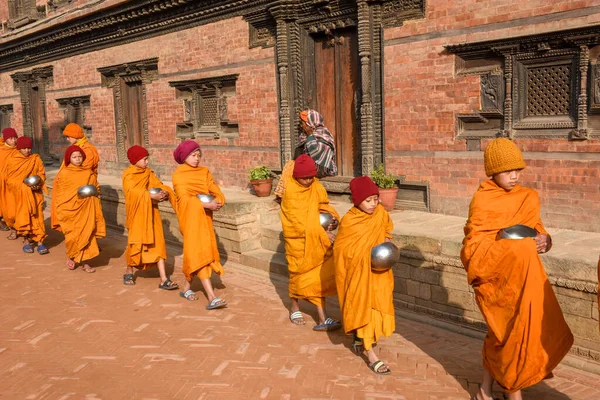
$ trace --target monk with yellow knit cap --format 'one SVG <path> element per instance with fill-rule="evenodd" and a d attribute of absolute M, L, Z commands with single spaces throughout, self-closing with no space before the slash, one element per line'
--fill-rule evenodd
<path fill-rule="evenodd" d="M 483 182 L 471 201 L 461 253 L 461 259 L 466 270 L 469 284 L 473 287 L 478 305 L 488 327 L 483 349 L 483 383 L 473 399 L 492 400 L 492 386 L 495 380 L 507 393 L 510 400 L 522 400 L 521 390 L 533 385 L 550 376 L 552 371 L 568 352 L 573 342 L 573 336 L 566 322 L 538 254 L 549 251 L 553 243 L 540 218 L 540 202 L 537 191 L 518 185 L 519 176 L 526 165 L 520 150 L 509 138 L 499 138 L 490 142 L 484 152 L 485 172 L 492 178 Z M 500 231 L 515 225 L 524 225 L 535 230 L 534 236 L 516 240 L 501 238 Z"/>

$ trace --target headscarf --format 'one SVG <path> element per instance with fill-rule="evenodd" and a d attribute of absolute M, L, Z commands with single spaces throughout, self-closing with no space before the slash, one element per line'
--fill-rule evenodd
<path fill-rule="evenodd" d="M 318 173 L 317 177 L 332 176 L 337 175 L 337 169 L 335 155 L 335 141 L 331 133 L 323 124 L 323 118 L 321 114 L 315 110 L 308 109 L 301 112 L 300 117 L 312 130 L 312 134 L 308 136 L 303 130 L 299 136 L 300 146 L 304 147 L 304 152 L 310 155 L 317 165 Z"/>
<path fill-rule="evenodd" d="M 75 145 L 70 145 L 66 150 L 64 156 L 64 165 L 67 166 L 70 164 L 70 159 L 71 155 L 75 152 L 80 152 L 84 162 L 86 158 L 86 155 L 84 151 L 79 147 Z"/>
<path fill-rule="evenodd" d="M 180 143 L 173 153 L 175 161 L 179 164 L 183 164 L 188 156 L 195 150 L 200 148 L 199 144 L 192 140 L 186 140 Z"/>

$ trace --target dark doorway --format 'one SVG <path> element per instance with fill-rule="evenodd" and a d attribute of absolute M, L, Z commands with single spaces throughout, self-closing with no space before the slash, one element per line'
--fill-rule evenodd
<path fill-rule="evenodd" d="M 32 135 L 34 150 L 43 157 L 46 156 L 44 146 L 43 131 L 42 127 L 43 123 L 42 119 L 43 115 L 42 104 L 39 89 L 38 87 L 29 87 L 29 103 L 31 115 L 31 121 Z"/>
<path fill-rule="evenodd" d="M 139 145 L 144 146 L 143 134 L 142 103 L 142 94 L 143 86 L 142 82 L 126 82 L 122 79 L 121 84 L 124 108 L 123 113 L 123 117 L 125 129 L 125 147 L 126 149 L 134 145 Z"/>

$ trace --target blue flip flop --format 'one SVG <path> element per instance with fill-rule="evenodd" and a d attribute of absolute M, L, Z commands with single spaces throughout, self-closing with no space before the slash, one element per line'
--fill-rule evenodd
<path fill-rule="evenodd" d="M 37 248 L 37 252 L 41 255 L 48 254 L 49 252 L 48 248 L 46 248 L 43 244 L 39 244 Z"/>
<path fill-rule="evenodd" d="M 30 244 L 25 244 L 22 249 L 24 253 L 34 253 L 34 250 L 32 245 Z"/>
<path fill-rule="evenodd" d="M 342 326 L 341 322 L 333 319 L 331 318 L 327 318 L 324 322 L 323 324 L 317 325 L 313 327 L 314 332 L 315 331 L 330 331 L 340 329 Z"/>
<path fill-rule="evenodd" d="M 206 307 L 207 310 L 211 310 L 223 308 L 227 307 L 227 302 L 217 297 L 215 297 Z"/>

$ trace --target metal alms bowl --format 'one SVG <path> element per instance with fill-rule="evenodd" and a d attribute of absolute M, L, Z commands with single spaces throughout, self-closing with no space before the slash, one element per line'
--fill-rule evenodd
<path fill-rule="evenodd" d="M 399 248 L 390 242 L 385 242 L 372 248 L 371 255 L 371 270 L 379 272 L 384 272 L 390 269 L 398 262 L 400 255 Z"/>
<path fill-rule="evenodd" d="M 37 175 L 32 175 L 34 176 L 30 176 L 24 179 L 24 183 L 29 186 L 31 187 L 39 185 L 42 181 L 41 177 Z"/>
<path fill-rule="evenodd" d="M 98 196 L 98 191 L 95 185 L 86 185 L 81 187 L 80 187 L 77 192 L 79 197 L 84 198 L 90 197 L 93 196 Z"/>
<path fill-rule="evenodd" d="M 155 195 L 160 193 L 163 190 L 160 188 L 152 188 L 148 189 L 148 190 L 151 195 Z"/>
<path fill-rule="evenodd" d="M 521 239 L 529 237 L 532 238 L 536 237 L 538 233 L 536 230 L 526 225 L 519 224 L 500 230 L 499 235 L 500 239 Z"/>
<path fill-rule="evenodd" d="M 326 230 L 327 230 L 332 223 L 333 223 L 334 219 L 333 215 L 329 213 L 325 212 L 326 213 L 320 213 L 320 223 L 322 227 Z"/>
<path fill-rule="evenodd" d="M 198 194 L 196 197 L 203 203 L 209 203 L 215 199 L 215 197 L 211 195 L 207 194 Z"/>

